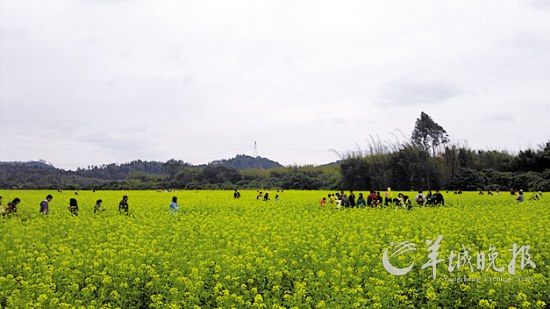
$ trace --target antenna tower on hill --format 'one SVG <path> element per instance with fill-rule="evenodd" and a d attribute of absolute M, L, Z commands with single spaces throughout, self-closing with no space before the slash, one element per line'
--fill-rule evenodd
<path fill-rule="evenodd" d="M 256 158 L 258 156 L 257 151 L 257 144 L 255 140 L 254 144 L 254 148 L 253 157 Z"/>

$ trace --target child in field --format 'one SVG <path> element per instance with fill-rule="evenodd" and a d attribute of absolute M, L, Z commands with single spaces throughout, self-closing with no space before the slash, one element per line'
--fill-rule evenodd
<path fill-rule="evenodd" d="M 174 195 L 170 204 L 170 210 L 172 215 L 176 214 L 179 208 L 179 205 L 177 203 L 177 197 L 175 196 Z"/>

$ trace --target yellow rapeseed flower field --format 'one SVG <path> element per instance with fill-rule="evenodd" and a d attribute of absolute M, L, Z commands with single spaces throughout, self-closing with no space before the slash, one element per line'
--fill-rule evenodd
<path fill-rule="evenodd" d="M 331 191 L 270 191 L 270 201 L 256 200 L 257 191 L 241 191 L 241 199 L 234 199 L 231 191 L 188 191 L 166 192 L 142 191 L 89 191 L 73 192 L 0 190 L 4 206 L 17 196 L 21 199 L 17 214 L 0 218 L 0 307 L 5 308 L 348 308 L 510 308 L 548 308 L 550 301 L 550 193 L 537 201 L 527 199 L 520 204 L 508 193 L 490 196 L 467 192 L 461 195 L 445 194 L 445 207 L 413 207 L 411 211 L 394 207 L 339 209 L 330 204 L 320 207 L 319 201 Z M 39 214 L 39 205 L 48 193 L 53 195 L 48 216 Z M 128 195 L 129 215 L 119 214 L 118 205 L 123 195 Z M 79 210 L 77 217 L 67 209 L 70 198 L 77 198 Z M 173 215 L 168 207 L 173 195 L 178 197 L 179 210 Z M 96 199 L 103 199 L 102 212 L 93 214 Z"/>

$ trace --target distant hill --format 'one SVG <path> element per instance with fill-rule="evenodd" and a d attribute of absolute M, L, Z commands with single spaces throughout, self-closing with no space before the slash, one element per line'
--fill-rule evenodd
<path fill-rule="evenodd" d="M 238 175 L 238 171 L 250 169 L 268 169 L 284 167 L 277 162 L 261 157 L 253 157 L 245 155 L 238 155 L 234 158 L 230 159 L 213 161 L 206 165 L 195 166 L 179 160 L 172 159 L 164 162 L 135 160 L 127 163 L 117 164 L 106 164 L 99 166 L 89 166 L 85 168 L 79 168 L 75 171 L 69 171 L 58 168 L 44 161 L 16 162 L 0 162 L 0 188 L 22 189 L 27 188 L 32 189 L 83 188 L 103 188 L 114 189 L 128 187 L 124 182 L 130 180 L 147 183 L 149 187 L 145 186 L 138 188 L 154 188 L 173 185 L 169 182 L 178 177 L 178 182 L 182 179 L 199 181 L 209 178 L 199 173 L 207 167 L 225 167 L 235 170 L 235 174 Z M 189 179 L 185 178 L 185 172 L 194 169 Z"/>
<path fill-rule="evenodd" d="M 279 163 L 266 158 L 260 157 L 254 157 L 246 155 L 237 155 L 236 158 L 219 160 L 210 162 L 208 165 L 219 166 L 224 166 L 233 168 L 238 170 L 253 169 L 269 169 L 282 167 L 284 166 Z"/>
<path fill-rule="evenodd" d="M 0 162 L 0 167 L 6 167 L 24 169 L 35 169 L 50 170 L 54 170 L 56 169 L 53 165 L 49 164 L 44 161 L 40 160 L 40 161 L 17 162 Z"/>
<path fill-rule="evenodd" d="M 29 162 L 0 162 L 0 188 L 7 188 L 20 189 L 29 187 L 30 188 L 46 188 L 51 185 L 54 187 L 61 182 L 65 172 L 56 168 L 53 166 L 42 161 L 31 161 Z"/>

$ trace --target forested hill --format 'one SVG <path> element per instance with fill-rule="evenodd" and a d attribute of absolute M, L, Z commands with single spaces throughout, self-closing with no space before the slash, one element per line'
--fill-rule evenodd
<path fill-rule="evenodd" d="M 165 187 L 192 187 L 199 188 L 207 185 L 211 186 L 230 182 L 232 187 L 235 180 L 243 180 L 239 171 L 254 170 L 259 172 L 248 172 L 254 174 L 267 169 L 285 168 L 280 164 L 267 158 L 238 155 L 234 158 L 214 161 L 204 165 L 197 166 L 178 160 L 172 159 L 165 162 L 137 160 L 120 164 L 109 164 L 79 168 L 75 171 L 65 171 L 43 161 L 17 162 L 0 162 L 0 188 L 11 189 L 56 189 L 60 188 L 77 189 L 89 189 L 93 188 L 110 189 L 128 188 L 143 189 L 149 189 Z M 255 179 L 261 176 L 248 176 Z"/>
<path fill-rule="evenodd" d="M 219 165 L 234 168 L 238 170 L 253 169 L 270 169 L 283 167 L 283 165 L 269 159 L 260 157 L 255 157 L 244 155 L 238 155 L 234 158 L 221 160 L 211 162 L 210 165 Z"/>

